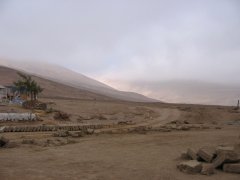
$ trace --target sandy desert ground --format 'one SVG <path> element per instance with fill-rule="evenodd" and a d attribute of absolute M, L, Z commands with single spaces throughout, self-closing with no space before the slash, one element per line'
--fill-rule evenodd
<path fill-rule="evenodd" d="M 138 103 L 119 101 L 102 101 L 82 100 L 60 99 L 41 99 L 53 110 L 61 110 L 71 115 L 69 121 L 60 121 L 53 118 L 54 112 L 35 111 L 42 121 L 19 123 L 21 122 L 7 122 L 0 124 L 2 126 L 51 125 L 86 125 L 103 124 L 111 126 L 95 130 L 94 134 L 81 137 L 53 137 L 53 132 L 6 132 L 0 134 L 10 140 L 9 146 L 0 149 L 0 180 L 17 179 L 84 179 L 93 180 L 97 179 L 102 180 L 109 179 L 164 180 L 212 179 L 225 180 L 238 180 L 240 176 L 237 174 L 225 173 L 217 169 L 215 174 L 211 176 L 185 174 L 179 171 L 176 166 L 181 161 L 180 157 L 182 152 L 186 151 L 188 147 L 197 149 L 206 146 L 229 145 L 239 143 L 240 129 L 240 112 L 232 109 L 233 107 L 174 104 L 152 103 Z M 9 106 L 0 106 L 0 112 L 25 112 L 27 111 L 19 107 Z M 24 143 L 30 141 L 30 143 Z"/>

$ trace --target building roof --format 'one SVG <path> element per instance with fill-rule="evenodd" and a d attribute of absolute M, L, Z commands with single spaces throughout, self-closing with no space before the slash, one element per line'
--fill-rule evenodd
<path fill-rule="evenodd" d="M 1 85 L 0 84 L 0 89 L 5 89 L 7 87 L 5 87 Z"/>

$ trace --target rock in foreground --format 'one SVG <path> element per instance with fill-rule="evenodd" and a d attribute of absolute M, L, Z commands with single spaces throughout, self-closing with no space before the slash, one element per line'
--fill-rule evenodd
<path fill-rule="evenodd" d="M 222 152 L 217 155 L 216 159 L 214 159 L 213 164 L 215 168 L 216 168 L 223 165 L 225 163 L 234 163 L 239 161 L 239 159 L 238 154 L 233 151 L 225 151 L 227 152 Z"/>
<path fill-rule="evenodd" d="M 216 152 L 215 148 L 211 147 L 204 147 L 200 149 L 199 148 L 198 155 L 199 157 L 205 161 L 210 163 L 210 161 L 211 163 L 214 157 Z"/>
<path fill-rule="evenodd" d="M 214 169 L 215 169 L 213 165 L 211 164 L 204 164 L 203 163 L 202 168 L 201 174 L 204 175 L 209 175 L 207 176 L 214 174 Z"/>
<path fill-rule="evenodd" d="M 2 147 L 6 146 L 9 142 L 9 140 L 2 136 L 1 138 L 0 136 L 0 147 Z"/>
<path fill-rule="evenodd" d="M 236 163 L 238 164 L 224 164 L 223 168 L 224 172 L 235 173 L 239 173 L 240 175 L 240 163 Z"/>
<path fill-rule="evenodd" d="M 202 164 L 195 160 L 189 160 L 191 161 L 186 161 L 181 163 L 177 165 L 177 168 L 181 171 L 185 173 L 192 174 L 200 173 L 202 170 Z"/>

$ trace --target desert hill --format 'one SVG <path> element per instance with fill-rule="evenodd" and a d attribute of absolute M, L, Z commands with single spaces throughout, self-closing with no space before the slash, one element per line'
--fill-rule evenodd
<path fill-rule="evenodd" d="M 72 71 L 57 65 L 47 64 L 42 63 L 38 64 L 24 63 L 0 60 L 0 65 L 2 65 L 0 73 L 1 77 L 0 84 L 11 84 L 17 77 L 17 71 L 22 71 L 34 75 L 34 77 L 42 86 L 45 90 L 42 96 L 53 97 L 68 97 L 82 99 L 100 99 L 114 99 L 131 101 L 144 102 L 150 102 L 157 101 L 136 93 L 120 91 L 113 89 L 113 88 L 95 80 L 87 77 L 83 75 Z"/>
<path fill-rule="evenodd" d="M 35 63 L 19 61 L 4 60 L 0 59 L 0 65 L 27 72 L 31 74 L 33 74 L 39 77 L 63 84 L 74 88 L 91 92 L 95 94 L 99 94 L 105 96 L 116 99 L 131 101 L 144 102 L 150 102 L 157 101 L 137 93 L 131 92 L 129 92 L 119 91 L 105 84 L 88 77 L 76 72 L 72 71 L 68 69 L 54 64 L 44 63 Z"/>
<path fill-rule="evenodd" d="M 84 90 L 81 90 L 59 83 L 49 80 L 35 76 L 33 76 L 33 80 L 34 78 L 44 89 L 43 93 L 41 93 L 40 97 L 60 98 L 66 98 L 83 99 L 87 99 L 106 100 L 111 100 L 113 99 L 102 95 L 101 95 Z M 17 80 L 18 79 L 17 70 L 1 66 L 0 67 L 0 84 L 5 85 L 12 85 L 13 81 Z"/>

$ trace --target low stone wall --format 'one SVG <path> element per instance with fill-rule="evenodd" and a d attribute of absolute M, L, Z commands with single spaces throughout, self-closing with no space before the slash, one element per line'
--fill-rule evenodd
<path fill-rule="evenodd" d="M 70 131 L 75 131 L 91 129 L 95 129 L 110 128 L 116 126 L 114 125 L 78 125 L 62 125 L 58 126 L 52 125 L 41 125 L 39 126 L 4 126 L 0 127 L 0 133 L 7 132 L 36 132 L 53 131 L 63 130 Z"/>
<path fill-rule="evenodd" d="M 35 114 L 29 113 L 0 113 L 0 122 L 7 121 L 33 121 L 37 120 L 37 116 Z"/>

